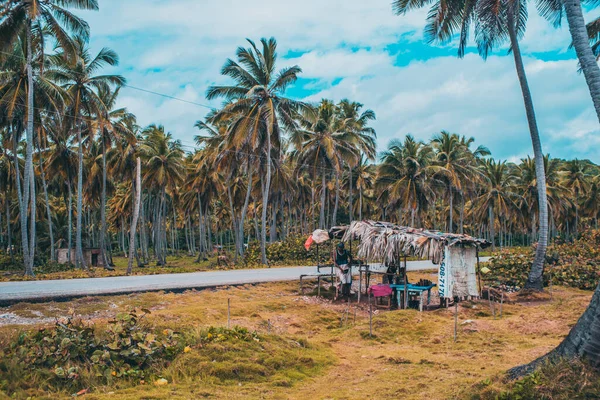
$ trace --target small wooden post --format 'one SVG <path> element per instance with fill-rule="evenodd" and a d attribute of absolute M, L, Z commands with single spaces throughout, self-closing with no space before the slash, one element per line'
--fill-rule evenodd
<path fill-rule="evenodd" d="M 423 293 L 421 290 L 420 294 L 419 311 L 420 312 L 422 313 L 423 309 L 423 301 L 424 301 L 423 297 Z"/>
<path fill-rule="evenodd" d="M 458 341 L 457 340 L 458 319 L 458 314 L 457 316 L 458 308 L 458 302 L 456 298 L 454 302 L 455 304 L 454 327 L 454 342 Z"/>
<path fill-rule="evenodd" d="M 362 287 L 362 274 L 363 272 L 360 265 L 359 264 L 358 270 L 359 268 L 359 287 L 357 299 L 357 303 L 361 303 L 360 302 Z"/>
<path fill-rule="evenodd" d="M 476 250 L 477 270 L 477 276 L 479 288 L 479 296 L 481 299 L 482 295 L 482 291 L 483 289 L 481 281 L 480 263 L 479 256 L 479 248 L 477 245 Z"/>
<path fill-rule="evenodd" d="M 369 334 L 371 338 L 372 336 L 372 307 L 371 298 L 371 294 L 369 291 L 368 295 L 369 307 Z"/>
<path fill-rule="evenodd" d="M 227 329 L 230 329 L 230 298 L 228 298 L 227 301 Z"/>
<path fill-rule="evenodd" d="M 488 287 L 488 299 L 491 311 L 493 315 L 493 318 L 496 319 L 495 306 L 493 304 L 491 297 L 491 291 Z"/>
<path fill-rule="evenodd" d="M 500 318 L 502 318 L 503 314 L 503 305 L 504 293 L 502 290 L 501 295 L 500 312 Z"/>
<path fill-rule="evenodd" d="M 407 257 L 408 256 L 404 255 L 404 307 L 402 308 L 407 309 L 408 307 L 408 291 L 407 272 Z"/>

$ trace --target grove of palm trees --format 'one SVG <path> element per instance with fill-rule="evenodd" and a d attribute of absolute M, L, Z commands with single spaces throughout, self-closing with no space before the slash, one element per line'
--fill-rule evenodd
<path fill-rule="evenodd" d="M 122 100 L 124 93 L 149 92 L 159 96 L 171 95 L 128 85 L 128 77 L 113 72 L 125 55 L 106 47 L 93 52 L 89 24 L 77 14 L 104 6 L 100 0 L 8 0 L 0 2 L 0 270 L 6 280 L 33 280 L 54 269 L 95 274 L 84 255 L 85 249 L 99 249 L 102 268 L 113 271 L 126 258 L 127 276 L 159 266 L 164 274 L 176 263 L 216 266 L 218 253 L 233 268 L 276 267 L 268 249 L 282 243 L 296 249 L 312 231 L 362 220 L 379 220 L 419 229 L 471 235 L 491 241 L 491 251 L 525 257 L 521 289 L 535 293 L 550 290 L 552 267 L 546 262 L 567 246 L 578 247 L 600 227 L 600 166 L 587 159 L 553 157 L 544 147 L 545 133 L 537 118 L 519 44 L 528 23 L 526 2 L 485 0 L 438 2 L 393 1 L 390 12 L 400 17 L 412 10 L 428 7 L 424 41 L 458 45 L 458 57 L 465 57 L 473 32 L 477 52 L 485 59 L 494 49 L 506 47 L 514 61 L 528 129 L 529 157 L 498 158 L 485 142 L 439 125 L 425 141 L 408 132 L 386 143 L 377 138 L 377 110 L 360 98 L 325 98 L 313 102 L 289 93 L 303 76 L 303 65 L 294 65 L 279 55 L 276 37 L 241 39 L 222 63 L 220 74 L 206 89 L 203 103 L 220 105 L 207 111 L 198 103 L 198 116 L 189 127 L 196 145 L 187 145 L 161 120 L 142 125 Z M 268 382 L 273 387 L 246 389 L 241 397 L 287 396 L 281 389 L 324 372 L 335 362 L 325 336 L 312 348 L 302 339 L 274 337 L 285 331 L 274 329 L 279 313 L 259 323 L 245 321 L 238 309 L 239 328 L 219 328 L 196 332 L 193 341 L 158 316 L 151 322 L 165 332 L 158 343 L 153 332 L 143 330 L 140 312 L 120 309 L 128 315 L 111 323 L 109 338 L 90 339 L 84 323 L 73 318 L 54 333 L 46 331 L 14 341 L 16 333 L 0 325 L 0 344 L 19 343 L 0 357 L 0 394 L 27 398 L 25 386 L 1 382 L 14 363 L 56 369 L 40 390 L 64 394 L 98 386 L 107 394 L 117 378 L 142 384 L 158 378 L 191 387 L 186 373 L 194 362 L 177 359 L 205 348 L 213 352 L 197 362 L 208 370 L 211 357 L 224 364 L 206 373 L 222 384 Z M 573 315 L 558 330 L 517 347 L 520 352 L 535 346 L 536 351 L 492 365 L 491 371 L 520 377 L 549 362 L 577 359 L 596 367 L 600 364 L 600 286 L 592 297 L 561 287 L 555 295 Z M 579 64 L 596 111 L 600 117 L 600 70 L 597 65 L 599 24 L 595 19 L 586 27 L 580 1 L 566 0 L 560 2 L 538 1 L 540 14 L 556 25 L 566 16 Z M 77 331 L 101 351 L 90 355 L 89 366 L 77 368 L 73 349 L 47 356 L 44 362 L 17 348 L 37 348 L 43 337 L 74 339 Z M 465 337 L 485 332 L 485 340 L 464 339 L 460 351 L 477 346 L 494 346 L 494 334 L 509 344 L 514 315 L 523 311 L 518 304 L 507 304 L 506 318 L 496 331 L 477 325 Z M 232 361 L 217 356 L 229 342 L 243 357 L 266 350 L 282 359 L 258 359 L 260 374 L 247 365 L 224 373 Z M 428 343 L 443 343 L 453 362 L 466 362 L 445 342 L 441 311 L 429 323 L 434 334 L 424 333 Z M 335 316 L 343 307 L 322 310 L 328 336 L 342 335 L 352 330 Z M 405 366 L 415 375 L 429 364 L 401 353 L 382 359 L 394 368 Z M 390 317 L 380 316 L 379 344 L 369 336 L 366 346 L 396 346 Z M 161 310 L 154 299 L 141 295 L 139 303 L 110 298 L 119 307 L 138 307 L 148 302 L 148 310 Z M 141 350 L 131 350 L 121 329 L 130 329 Z M 104 381 L 76 381 L 94 369 Z M 180 308 L 171 311 L 184 326 L 192 322 Z M 579 365 L 599 391 L 600 376 Z M 498 398 L 530 398 L 524 388 Z M 254 300 L 247 300 L 255 315 L 268 311 Z M 294 257 L 283 252 L 277 262 L 294 266 Z M 67 249 L 68 263 L 58 266 L 58 250 Z M 467 394 L 449 389 L 441 398 L 461 398 Z M 534 317 L 557 311 L 545 302 Z M 232 394 L 206 385 L 205 390 L 219 397 Z M 269 381 L 271 364 L 286 370 Z M 221 308 L 229 298 L 206 294 Z M 292 398 L 318 398 L 306 391 L 293 393 Z M 126 360 L 115 361 L 117 349 L 129 352 Z M 348 341 L 356 344 L 366 338 L 354 332 Z M 313 336 L 298 326 L 293 337 Z M 585 260 L 586 265 L 596 269 L 598 259 Z M 465 308 L 463 318 L 480 318 Z M 290 290 L 283 284 L 268 295 Z M 192 324 L 215 324 L 203 317 Z M 296 324 L 319 324 L 307 317 Z M 314 303 L 306 303 L 311 313 L 319 313 Z M 488 325 L 497 320 L 483 311 Z M 253 348 L 263 339 L 265 349 Z M 255 332 L 268 331 L 264 339 Z M 244 301 L 237 292 L 230 297 Z M 188 392 L 180 398 L 196 398 Z"/>

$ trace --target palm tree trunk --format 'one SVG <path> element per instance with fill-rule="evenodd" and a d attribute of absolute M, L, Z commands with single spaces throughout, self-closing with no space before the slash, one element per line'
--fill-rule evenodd
<path fill-rule="evenodd" d="M 6 212 L 7 233 L 8 251 L 11 257 L 11 261 L 15 260 L 14 259 L 14 252 L 12 246 L 12 240 L 10 210 L 8 198 L 8 194 L 7 192 L 5 200 Z"/>
<path fill-rule="evenodd" d="M 599 68 L 589 43 L 589 39 L 582 11 L 580 0 L 562 0 L 567 18 L 569 29 L 582 72 L 583 72 L 599 121 L 600 121 L 600 68 Z"/>
<path fill-rule="evenodd" d="M 489 227 L 490 241 L 492 244 L 492 251 L 495 251 L 495 225 L 493 207 L 491 203 L 488 207 L 488 213 Z"/>
<path fill-rule="evenodd" d="M 262 210 L 261 221 L 262 225 L 261 238 L 261 263 L 268 266 L 268 262 L 266 254 L 267 216 L 267 212 L 270 186 L 271 182 L 271 162 L 272 164 L 271 155 L 271 129 L 269 129 L 267 133 L 267 147 L 266 151 L 267 157 L 267 166 L 266 181 L 264 185 L 262 197 Z"/>
<path fill-rule="evenodd" d="M 593 366 L 597 367 L 600 366 L 600 285 L 598 285 L 588 307 L 564 340 L 552 351 L 528 364 L 513 368 L 508 373 L 511 378 L 517 378 L 533 371 L 545 361 L 553 361 L 562 358 L 572 359 L 575 358 L 580 358 L 584 359 Z"/>
<path fill-rule="evenodd" d="M 133 217 L 130 229 L 130 242 L 128 263 L 127 274 L 131 274 L 133 265 L 134 252 L 136 252 L 135 239 L 137 227 L 139 217 L 141 198 L 141 161 L 139 157 L 137 157 L 136 162 L 136 166 L 135 193 L 135 200 L 133 213 Z"/>
<path fill-rule="evenodd" d="M 77 133 L 78 145 L 78 170 L 77 193 L 77 200 L 76 231 L 76 267 L 88 269 L 83 256 L 82 241 L 82 209 L 83 187 L 83 155 L 82 132 L 81 121 L 79 121 Z"/>
<path fill-rule="evenodd" d="M 72 263 L 71 252 L 72 254 L 72 192 L 71 183 L 67 181 L 68 191 L 68 259 L 69 263 Z"/>
<path fill-rule="evenodd" d="M 453 234 L 453 196 L 452 185 L 449 185 L 449 228 L 448 232 Z"/>
<path fill-rule="evenodd" d="M 273 243 L 277 241 L 277 231 L 276 226 L 277 226 L 276 222 L 277 218 L 277 204 L 279 200 L 278 198 L 274 198 L 271 205 L 271 221 L 269 233 L 269 243 Z"/>
<path fill-rule="evenodd" d="M 253 169 L 252 165 L 248 165 L 248 178 L 247 189 L 239 223 L 239 237 L 241 238 L 241 242 L 239 252 L 240 257 L 243 257 L 244 253 L 244 226 L 248 208 L 249 204 L 249 201 L 252 189 Z"/>
<path fill-rule="evenodd" d="M 101 214 L 100 235 L 99 242 L 100 252 L 100 256 L 102 260 L 104 268 L 107 269 L 110 267 L 106 253 L 105 234 L 106 236 L 106 183 L 107 179 L 106 160 L 106 148 L 105 139 L 103 135 L 102 140 L 102 180 L 101 203 L 100 210 Z"/>
<path fill-rule="evenodd" d="M 231 189 L 231 185 L 229 182 L 227 185 L 227 190 L 228 198 L 231 214 L 231 229 L 234 234 L 235 249 L 234 254 L 234 262 L 237 262 L 238 258 L 239 250 L 239 232 L 237 228 L 235 209 L 234 210 L 233 199 Z"/>
<path fill-rule="evenodd" d="M 335 199 L 334 208 L 332 216 L 332 226 L 335 226 L 337 221 L 337 215 L 339 204 L 340 187 L 339 180 L 339 174 L 336 170 L 336 177 L 335 175 L 336 183 L 336 188 Z"/>
<path fill-rule="evenodd" d="M 352 223 L 353 219 L 353 184 L 352 179 L 353 181 L 352 166 L 348 164 L 349 170 L 349 222 Z"/>
<path fill-rule="evenodd" d="M 359 189 L 359 219 L 361 222 L 363 218 L 362 217 L 363 199 L 362 185 Z"/>
<path fill-rule="evenodd" d="M 51 261 L 55 261 L 56 257 L 55 252 L 55 246 L 53 232 L 52 218 L 52 214 L 50 209 L 48 193 L 47 188 L 47 183 L 45 178 L 45 174 L 43 162 L 43 156 L 41 151 L 41 147 L 39 141 L 38 142 L 39 166 L 41 173 L 44 195 L 45 202 L 47 214 L 49 235 L 50 243 L 50 251 L 51 255 L 50 257 Z"/>
<path fill-rule="evenodd" d="M 19 209 L 19 213 L 21 228 L 21 238 L 22 242 L 21 244 L 23 255 L 25 272 L 27 275 L 27 271 L 29 263 L 29 250 L 27 230 L 28 216 L 28 198 L 26 202 L 21 183 L 21 179 L 18 155 L 18 149 L 15 132 L 13 132 L 13 156 L 15 167 L 15 177 Z"/>
<path fill-rule="evenodd" d="M 529 87 L 518 42 L 513 8 L 509 5 L 508 10 L 508 29 L 511 42 L 511 47 L 522 92 L 534 153 L 539 212 L 539 238 L 535 256 L 533 262 L 528 279 L 525 285 L 525 289 L 543 290 L 543 275 L 545 258 L 548 236 L 548 213 L 544 159 L 535 114 L 533 102 Z"/>
<path fill-rule="evenodd" d="M 27 77 L 28 81 L 27 102 L 26 157 L 24 171 L 24 183 L 23 208 L 25 216 L 21 217 L 22 223 L 21 230 L 25 232 L 21 234 L 25 239 L 22 244 L 24 251 L 25 274 L 29 276 L 34 276 L 33 267 L 35 243 L 31 243 L 31 239 L 35 239 L 35 193 L 30 190 L 35 188 L 35 178 L 33 174 L 33 148 L 34 126 L 34 86 L 32 60 L 32 21 L 28 17 L 27 26 Z M 27 234 L 28 204 L 31 204 L 30 217 L 30 228 L 34 231 L 30 232 L 30 238 L 27 240 Z"/>
<path fill-rule="evenodd" d="M 321 206 L 319 224 L 319 228 L 324 230 L 325 226 L 325 218 L 326 196 L 326 174 L 324 170 L 323 169 L 322 176 L 321 198 Z"/>

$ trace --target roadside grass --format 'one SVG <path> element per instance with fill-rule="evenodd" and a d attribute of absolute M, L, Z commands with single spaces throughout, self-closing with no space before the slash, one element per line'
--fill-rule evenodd
<path fill-rule="evenodd" d="M 0 274 L 0 281 L 52 280 L 59 279 L 71 279 L 97 277 L 103 277 L 126 276 L 128 258 L 120 256 L 112 258 L 115 264 L 113 272 L 100 267 L 92 267 L 87 271 L 80 269 L 65 267 L 65 271 L 44 273 L 43 268 L 36 270 L 36 276 L 32 278 L 23 275 L 22 271 L 10 271 Z M 166 266 L 156 266 L 153 262 L 141 269 L 134 260 L 132 275 L 148 275 L 193 272 L 227 269 L 236 269 L 232 266 L 222 267 L 217 266 L 216 257 L 212 257 L 208 260 L 202 260 L 196 263 L 196 257 L 187 256 L 182 255 L 178 256 L 168 256 Z"/>
<path fill-rule="evenodd" d="M 453 341 L 454 309 L 442 309 L 420 313 L 414 310 L 376 311 L 373 317 L 373 337 L 369 336 L 368 306 L 333 302 L 310 295 L 298 295 L 298 283 L 288 282 L 222 288 L 177 294 L 158 292 L 73 300 L 68 302 L 12 306 L 0 309 L 0 313 L 25 313 L 33 309 L 45 316 L 64 316 L 70 311 L 101 324 L 113 317 L 115 313 L 128 311 L 132 306 L 149 308 L 152 312 L 148 319 L 158 328 L 168 327 L 195 332 L 214 326 L 227 326 L 227 300 L 231 305 L 231 325 L 258 332 L 266 340 L 245 345 L 234 344 L 195 347 L 188 353 L 179 356 L 159 374 L 169 382 L 164 386 L 156 386 L 151 383 L 125 388 L 109 385 L 93 387 L 86 399 L 180 399 L 197 398 L 344 399 L 385 398 L 430 399 L 477 398 L 482 391 L 497 393 L 511 389 L 511 385 L 502 382 L 504 372 L 511 367 L 530 361 L 552 349 L 561 341 L 589 303 L 591 292 L 559 287 L 552 288 L 552 300 L 532 303 L 503 304 L 503 318 L 493 316 L 487 301 L 462 302 L 458 310 L 458 341 Z M 0 345 L 9 341 L 20 331 L 39 327 L 0 326 Z M 429 272 L 409 273 L 411 282 L 421 278 L 436 279 Z"/>

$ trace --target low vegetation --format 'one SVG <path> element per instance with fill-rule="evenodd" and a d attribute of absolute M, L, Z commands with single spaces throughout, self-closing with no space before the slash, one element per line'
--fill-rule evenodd
<path fill-rule="evenodd" d="M 545 280 L 546 284 L 561 285 L 587 290 L 595 289 L 600 279 L 600 273 L 598 267 L 600 263 L 600 230 L 591 230 L 583 233 L 580 238 L 568 243 L 553 243 L 548 248 L 546 260 Z M 533 257 L 534 248 L 514 248 L 500 251 L 494 255 L 488 266 L 490 272 L 484 275 L 485 280 L 494 286 L 505 286 L 513 288 L 522 288 L 527 278 Z"/>
<path fill-rule="evenodd" d="M 497 304 L 495 317 L 486 301 L 462 302 L 458 310 L 458 342 L 453 341 L 453 310 L 442 309 L 420 313 L 414 310 L 398 311 L 376 310 L 373 319 L 373 336 L 369 335 L 368 309 L 366 305 L 338 303 L 308 295 L 299 295 L 297 283 L 288 282 L 224 288 L 175 294 L 158 292 L 121 296 L 83 298 L 61 303 L 18 304 L 0 309 L 0 313 L 20 316 L 29 323 L 36 315 L 39 320 L 34 326 L 3 326 L 0 317 L 0 345 L 4 350 L 24 335 L 36 338 L 41 327 L 46 329 L 44 336 L 56 329 L 53 318 L 71 316 L 93 325 L 96 340 L 106 345 L 112 343 L 107 328 L 133 308 L 151 310 L 139 324 L 144 333 L 153 334 L 156 341 L 164 341 L 166 329 L 172 329 L 175 352 L 154 357 L 135 375 L 112 376 L 111 381 L 99 376 L 76 387 L 48 386 L 49 380 L 35 386 L 17 372 L 9 381 L 17 397 L 55 398 L 89 388 L 88 399 L 120 399 L 259 398 L 282 399 L 329 398 L 352 399 L 401 397 L 406 398 L 491 398 L 504 392 L 519 390 L 515 385 L 503 382 L 504 372 L 511 367 L 527 362 L 547 352 L 558 344 L 588 304 L 591 296 L 589 291 L 553 286 L 551 300 L 534 303 L 503 304 L 502 317 Z M 409 273 L 411 282 L 423 278 L 436 280 L 430 273 Z M 229 298 L 231 307 L 231 330 L 227 330 L 227 304 Z M 45 371 L 56 382 L 51 368 Z M 1 362 L 6 363 L 11 357 L 4 356 Z"/>

